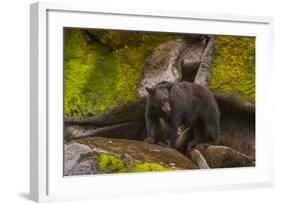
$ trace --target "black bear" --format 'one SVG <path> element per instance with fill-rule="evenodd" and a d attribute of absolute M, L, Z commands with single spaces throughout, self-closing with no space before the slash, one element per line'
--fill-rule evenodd
<path fill-rule="evenodd" d="M 213 93 L 206 88 L 197 84 L 186 82 L 179 82 L 173 83 L 164 81 L 159 83 L 154 88 L 146 88 L 148 94 L 145 114 L 147 137 L 145 141 L 149 143 L 158 143 L 162 139 L 157 139 L 156 134 L 157 130 L 163 126 L 163 120 L 168 126 L 168 134 L 167 139 L 168 145 L 178 149 L 174 146 L 177 136 L 177 132 L 180 125 L 184 125 L 192 128 L 194 137 L 188 146 L 191 149 L 198 144 L 205 144 L 214 143 L 218 137 L 220 132 L 220 127 L 219 122 L 220 114 L 218 106 Z"/>

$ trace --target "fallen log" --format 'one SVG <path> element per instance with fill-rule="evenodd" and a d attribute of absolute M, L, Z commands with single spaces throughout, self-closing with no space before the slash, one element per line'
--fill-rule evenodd
<path fill-rule="evenodd" d="M 142 121 L 131 121 L 133 122 L 128 122 L 100 127 L 96 127 L 91 125 L 65 125 L 64 128 L 64 139 L 67 140 L 78 139 L 87 137 L 92 136 L 102 136 L 106 137 L 107 136 L 116 138 L 133 139 L 138 139 L 140 133 L 141 135 L 140 130 L 144 128 L 144 122 Z"/>

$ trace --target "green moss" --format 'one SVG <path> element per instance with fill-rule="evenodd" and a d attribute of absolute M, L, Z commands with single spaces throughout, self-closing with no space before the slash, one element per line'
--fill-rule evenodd
<path fill-rule="evenodd" d="M 131 165 L 132 164 L 127 164 L 119 157 L 112 154 L 107 154 L 101 153 L 103 154 L 99 154 L 98 161 L 98 169 L 101 171 L 105 173 L 123 173 L 140 172 L 144 172 L 163 171 L 170 171 L 177 170 L 176 168 L 166 167 L 156 163 L 147 163 L 147 162 L 139 164 L 135 164 Z"/>
<path fill-rule="evenodd" d="M 98 160 L 98 169 L 103 172 L 108 173 L 119 173 L 124 172 L 126 171 L 125 166 L 125 164 L 122 159 L 114 155 L 110 154 L 100 154 Z"/>
<path fill-rule="evenodd" d="M 74 117 L 81 118 L 89 116 L 96 116 L 122 105 L 133 102 L 137 99 L 137 87 L 142 77 L 144 64 L 145 60 L 160 43 L 167 41 L 176 37 L 170 34 L 114 31 L 91 30 L 92 35 L 99 39 L 100 43 L 90 41 L 88 36 L 80 29 L 64 29 L 64 113 L 65 117 Z"/>
<path fill-rule="evenodd" d="M 159 164 L 153 163 L 144 163 L 142 164 L 138 164 L 134 165 L 131 169 L 132 172 L 144 172 L 161 171 L 169 171 L 176 170 L 175 168 L 165 167 Z"/>
<path fill-rule="evenodd" d="M 215 56 L 212 63 L 212 68 L 211 77 L 209 85 L 210 89 L 217 92 L 222 93 L 231 93 L 238 94 L 242 98 L 251 102 L 255 102 L 255 38 L 249 37 L 222 36 L 221 36 L 217 36 L 216 39 L 215 52 Z"/>

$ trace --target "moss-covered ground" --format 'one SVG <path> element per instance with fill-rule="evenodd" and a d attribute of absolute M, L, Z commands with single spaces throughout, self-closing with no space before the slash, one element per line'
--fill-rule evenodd
<path fill-rule="evenodd" d="M 170 34 L 135 32 L 115 31 L 95 30 L 90 30 L 90 34 L 94 36 L 98 41 L 94 43 L 83 30 L 74 28 L 66 28 L 64 31 L 64 116 L 80 118 L 91 116 L 98 116 L 106 111 L 130 102 L 134 102 L 137 98 L 137 87 L 142 77 L 144 64 L 146 57 L 150 55 L 153 51 L 160 43 L 165 42 L 176 37 Z"/>
<path fill-rule="evenodd" d="M 209 86 L 211 90 L 221 93 L 227 93 L 238 94 L 242 99 L 247 100 L 254 103 L 255 101 L 255 38 L 249 37 L 222 36 L 221 36 L 216 36 L 215 55 L 212 64 L 211 78 L 210 81 Z"/>

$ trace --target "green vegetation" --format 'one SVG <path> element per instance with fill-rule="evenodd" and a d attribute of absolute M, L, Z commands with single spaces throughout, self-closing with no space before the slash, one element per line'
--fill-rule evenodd
<path fill-rule="evenodd" d="M 99 154 L 98 163 L 98 169 L 103 172 L 108 173 L 121 173 L 126 171 L 125 166 L 125 164 L 122 159 L 114 155 L 110 154 Z"/>
<path fill-rule="evenodd" d="M 64 30 L 64 113 L 65 117 L 75 117 L 77 119 L 90 116 L 97 116 L 105 112 L 113 109 L 121 105 L 136 101 L 137 97 L 137 87 L 141 79 L 143 72 L 143 68 L 145 60 L 160 43 L 167 41 L 176 37 L 169 34 L 154 33 L 132 32 L 111 31 L 97 30 L 89 30 L 87 36 L 84 30 L 78 29 L 71 29 L 69 28 Z M 91 39 L 91 35 L 95 40 Z"/>
<path fill-rule="evenodd" d="M 133 166 L 131 170 L 133 171 L 131 172 L 143 172 L 160 171 L 169 171 L 176 170 L 175 168 L 165 167 L 159 164 L 155 163 L 145 163 L 141 164 L 137 164 Z"/>
<path fill-rule="evenodd" d="M 175 168 L 165 167 L 159 164 L 155 163 L 144 163 L 140 164 L 128 165 L 119 157 L 111 154 L 99 154 L 98 163 L 98 169 L 103 172 L 106 173 L 122 173 L 139 172 L 143 172 L 162 171 L 169 171 L 178 170 Z"/>
<path fill-rule="evenodd" d="M 176 35 L 159 33 L 94 30 L 89 30 L 87 35 L 84 30 L 71 28 L 64 29 L 64 116 L 78 119 L 86 117 L 97 116 L 121 106 L 137 101 L 137 87 L 142 77 L 145 60 L 159 44 L 178 37 Z M 210 82 L 210 88 L 217 92 L 239 94 L 242 98 L 255 102 L 255 38 L 226 36 L 216 36 L 216 50 L 214 59 L 212 65 L 212 70 Z"/>
<path fill-rule="evenodd" d="M 255 38 L 247 37 L 221 36 L 217 36 L 216 38 L 215 55 L 212 64 L 212 68 L 211 77 L 209 85 L 210 89 L 217 92 L 222 93 L 232 93 L 237 94 L 243 99 L 255 102 Z"/>

